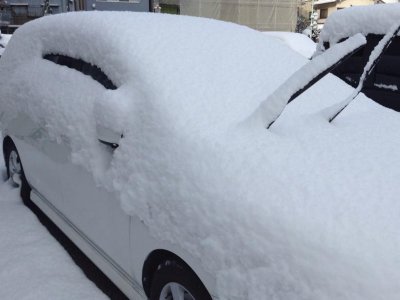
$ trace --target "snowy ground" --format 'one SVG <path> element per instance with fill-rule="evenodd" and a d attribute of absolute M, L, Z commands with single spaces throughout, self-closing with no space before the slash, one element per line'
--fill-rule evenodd
<path fill-rule="evenodd" d="M 0 298 L 5 300 L 48 299 L 56 300 L 61 299 L 108 299 L 105 295 L 97 289 L 95 285 L 85 277 L 83 273 L 74 263 L 65 251 L 40 223 L 34 214 L 26 207 L 22 203 L 19 197 L 18 190 L 12 187 L 9 183 L 3 181 L 5 170 L 4 162 L 1 156 L 0 163 L 1 180 L 0 185 Z"/>

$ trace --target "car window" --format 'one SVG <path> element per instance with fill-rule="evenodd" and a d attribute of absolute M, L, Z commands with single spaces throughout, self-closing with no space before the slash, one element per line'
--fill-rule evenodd
<path fill-rule="evenodd" d="M 100 68 L 96 66 L 82 60 L 63 55 L 55 54 L 47 54 L 42 57 L 45 59 L 53 62 L 59 65 L 63 65 L 76 70 L 82 73 L 91 77 L 95 80 L 101 84 L 107 89 L 115 90 L 117 88 L 109 78 L 104 73 Z"/>

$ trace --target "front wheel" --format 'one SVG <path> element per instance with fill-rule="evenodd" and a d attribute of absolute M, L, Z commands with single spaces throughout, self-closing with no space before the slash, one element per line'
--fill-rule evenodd
<path fill-rule="evenodd" d="M 6 143 L 4 155 L 7 172 L 7 176 L 11 181 L 13 185 L 20 188 L 20 194 L 23 201 L 27 205 L 30 201 L 30 193 L 31 189 L 26 179 L 21 161 L 20 156 L 13 142 L 10 141 Z"/>
<path fill-rule="evenodd" d="M 167 261 L 159 265 L 159 266 L 153 277 L 151 288 L 150 300 L 211 300 L 211 297 L 201 281 L 189 268 L 175 261 Z"/>

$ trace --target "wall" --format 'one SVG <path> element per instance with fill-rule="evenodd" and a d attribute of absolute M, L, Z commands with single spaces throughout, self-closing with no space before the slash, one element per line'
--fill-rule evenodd
<path fill-rule="evenodd" d="M 271 30 L 276 31 L 294 31 L 297 20 L 297 0 L 209 0 L 180 0 L 180 8 L 181 14 L 188 15 L 206 17 L 233 22 L 251 27 L 263 31 Z"/>
<path fill-rule="evenodd" d="M 146 12 L 150 11 L 150 1 L 148 0 L 144 0 L 122 1 L 103 1 L 89 0 L 85 0 L 85 6 L 86 4 L 85 10 L 104 10 L 123 11 L 127 10 L 128 11 L 142 11 Z"/>

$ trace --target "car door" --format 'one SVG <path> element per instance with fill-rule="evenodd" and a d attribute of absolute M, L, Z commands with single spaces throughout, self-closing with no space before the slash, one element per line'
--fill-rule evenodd
<path fill-rule="evenodd" d="M 64 126 L 72 127 L 74 131 L 64 135 L 62 139 L 57 142 L 57 152 L 60 157 L 60 162 L 56 166 L 58 179 L 60 183 L 60 190 L 64 198 L 51 202 L 83 238 L 108 262 L 121 273 L 128 272 L 130 267 L 129 248 L 130 217 L 122 211 L 117 195 L 109 192 L 96 183 L 93 175 L 94 169 L 105 171 L 107 170 L 96 166 L 96 161 L 100 165 L 105 161 L 111 161 L 113 154 L 113 149 L 100 143 L 96 137 L 95 125 L 91 123 L 94 104 L 97 98 L 105 92 L 116 88 L 104 73 L 96 66 L 79 59 L 63 55 L 50 54 L 43 57 L 58 70 L 61 76 L 65 76 L 62 90 L 57 96 L 62 97 L 67 103 L 59 103 L 65 107 L 59 108 L 66 110 L 73 109 L 74 111 L 65 114 L 67 119 L 58 122 L 65 122 Z M 83 82 L 91 86 L 89 88 L 82 86 Z M 73 117 L 80 114 L 82 117 Z"/>

